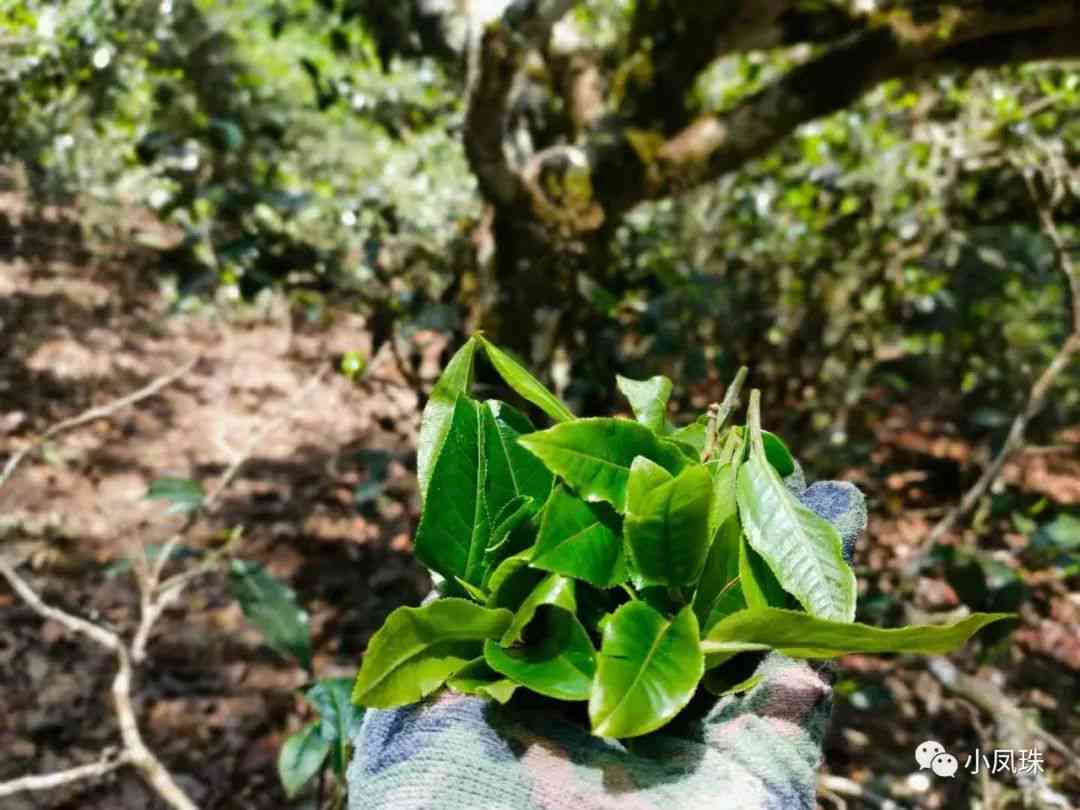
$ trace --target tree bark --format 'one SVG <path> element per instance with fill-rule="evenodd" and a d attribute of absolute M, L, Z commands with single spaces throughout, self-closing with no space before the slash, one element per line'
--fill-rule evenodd
<path fill-rule="evenodd" d="M 476 40 L 465 125 L 465 149 L 481 190 L 494 209 L 495 273 L 499 300 L 484 325 L 531 363 L 548 356 L 551 340 L 599 360 L 608 350 L 580 333 L 604 322 L 579 292 L 579 276 L 610 285 L 610 241 L 619 217 L 641 202 L 675 195 L 723 176 L 768 151 L 804 123 L 847 107 L 883 81 L 950 70 L 1080 56 L 1080 6 L 1072 0 L 897 4 L 862 15 L 833 6 L 812 11 L 790 0 L 738 0 L 710 5 L 681 0 L 640 0 L 626 47 L 606 56 L 590 52 L 579 62 L 550 48 L 553 26 L 576 4 L 571 0 L 518 0 Z M 812 58 L 753 95 L 724 111 L 694 110 L 686 101 L 702 70 L 719 57 L 743 50 L 801 42 L 825 45 Z M 554 110 L 560 110 L 571 137 L 555 143 L 538 143 L 533 153 L 513 158 L 508 147 L 517 74 L 538 60 L 546 66 Z M 544 316 L 548 310 L 567 310 L 558 322 Z"/>

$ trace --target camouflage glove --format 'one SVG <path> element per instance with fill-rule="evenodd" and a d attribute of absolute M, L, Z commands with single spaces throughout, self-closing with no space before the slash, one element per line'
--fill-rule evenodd
<path fill-rule="evenodd" d="M 745 695 L 725 697 L 700 721 L 678 735 L 668 728 L 632 742 L 631 750 L 617 742 L 598 738 L 553 712 L 527 710 L 444 691 L 422 703 L 393 710 L 369 710 L 354 742 L 355 754 L 348 774 L 350 810 L 656 810 L 811 810 L 815 805 L 816 772 L 831 710 L 831 691 L 820 669 L 771 653 L 758 668 L 759 683 Z M 862 496 L 854 486 L 841 482 L 820 482 L 806 489 L 799 471 L 787 481 L 803 503 L 834 523 L 843 537 L 848 555 L 867 518 Z"/>

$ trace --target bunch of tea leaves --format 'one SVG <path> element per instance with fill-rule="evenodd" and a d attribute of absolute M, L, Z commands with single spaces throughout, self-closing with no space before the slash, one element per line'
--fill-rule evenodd
<path fill-rule="evenodd" d="M 511 356 L 477 334 L 454 355 L 434 389 L 422 419 L 417 461 L 423 509 L 415 540 L 416 556 L 441 580 L 440 597 L 422 606 L 396 609 L 371 640 L 352 691 L 355 704 L 384 709 L 415 702 L 443 687 L 507 703 L 519 688 L 561 701 L 586 701 L 593 734 L 626 739 L 658 729 L 675 717 L 702 686 L 719 693 L 736 685 L 721 678 L 721 666 L 740 653 L 776 650 L 793 657 L 828 658 L 854 652 L 942 653 L 962 645 L 980 628 L 1010 614 L 974 614 L 955 624 L 886 629 L 854 623 L 857 589 L 837 528 L 801 503 L 784 481 L 798 466 L 785 444 L 760 426 L 760 392 L 751 391 L 746 425 L 728 424 L 746 371 L 730 386 L 725 402 L 686 427 L 674 428 L 666 418 L 670 379 L 616 380 L 636 418 L 578 417 Z M 479 401 L 469 396 L 477 352 L 482 351 L 508 386 L 555 423 L 539 431 L 525 414 L 503 401 Z"/>

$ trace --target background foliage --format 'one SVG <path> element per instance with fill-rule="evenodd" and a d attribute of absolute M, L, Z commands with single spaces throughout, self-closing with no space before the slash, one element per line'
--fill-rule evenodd
<path fill-rule="evenodd" d="M 931 406 L 969 436 L 1000 430 L 1066 330 L 1066 293 L 1017 172 L 1020 166 L 1066 160 L 1077 151 L 1080 81 L 1067 67 L 1042 64 L 925 81 L 887 83 L 853 108 L 804 126 L 778 149 L 695 193 L 640 206 L 616 229 L 610 273 L 577 281 L 602 330 L 590 339 L 609 345 L 620 369 L 642 376 L 664 371 L 682 384 L 677 399 L 699 383 L 729 379 L 739 364 L 753 363 L 760 382 L 784 390 L 787 425 L 839 445 L 861 435 L 891 401 L 908 401 L 919 387 L 943 392 Z M 374 11 L 361 3 L 71 0 L 46 6 L 19 0 L 1 12 L 7 54 L 0 67 L 2 152 L 26 166 L 39 201 L 76 196 L 88 210 L 86 225 L 109 233 L 134 208 L 145 208 L 182 229 L 183 238 L 162 246 L 161 274 L 179 298 L 232 290 L 247 298 L 276 283 L 316 313 L 323 296 L 366 309 L 386 337 L 391 320 L 406 334 L 430 326 L 461 335 L 477 300 L 494 295 L 476 275 L 472 235 L 482 207 L 461 146 L 463 58 L 425 48 L 419 11 Z M 800 57 L 790 50 L 734 55 L 712 66 L 696 89 L 700 106 L 720 110 L 737 102 Z M 629 10 L 616 4 L 585 4 L 577 11 L 578 29 L 602 45 L 626 28 Z M 1075 372 L 1046 416 L 1047 425 L 1062 424 L 1080 395 Z M 580 380 L 577 396 L 604 396 L 602 388 Z"/>

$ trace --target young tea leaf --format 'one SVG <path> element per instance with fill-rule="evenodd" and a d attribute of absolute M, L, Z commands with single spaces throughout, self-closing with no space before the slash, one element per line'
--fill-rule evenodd
<path fill-rule="evenodd" d="M 700 647 L 698 624 L 692 609 L 687 606 L 671 621 L 643 602 L 631 601 L 620 607 L 606 624 L 589 706 L 593 734 L 609 737 L 634 737 L 653 731 L 668 722 L 689 702 L 704 671 L 704 660 Z"/>
<path fill-rule="evenodd" d="M 616 381 L 619 389 L 629 402 L 637 420 L 658 434 L 663 434 L 667 406 L 673 386 L 671 380 L 663 376 L 655 376 L 647 380 L 639 381 L 616 375 Z"/>
<path fill-rule="evenodd" d="M 694 594 L 692 605 L 700 626 L 704 628 L 713 614 L 723 616 L 743 609 L 747 606 L 739 580 L 739 556 L 743 533 L 736 514 L 732 514 L 721 526 L 710 547 L 707 559 Z"/>
<path fill-rule="evenodd" d="M 432 474 L 428 492 L 415 538 L 415 552 L 417 559 L 449 580 L 459 577 L 470 584 L 480 585 L 483 577 L 485 553 L 489 544 L 490 520 L 483 492 L 486 469 L 484 442 L 485 433 L 480 428 L 483 406 L 462 396 L 453 407 L 450 428 Z"/>
<path fill-rule="evenodd" d="M 486 609 L 464 599 L 443 598 L 418 608 L 405 607 L 395 610 L 370 640 L 354 685 L 352 699 L 354 703 L 374 708 L 391 708 L 419 701 L 443 685 L 445 680 L 481 653 L 481 641 L 499 638 L 506 630 L 513 617 L 509 610 Z"/>
<path fill-rule="evenodd" d="M 700 464 L 688 468 L 672 480 L 646 492 L 639 500 L 630 499 L 624 527 L 626 540 L 637 572 L 644 582 L 670 586 L 692 585 L 696 582 L 703 568 L 710 544 L 709 514 L 713 483 L 707 468 Z"/>
<path fill-rule="evenodd" d="M 170 503 L 166 511 L 167 515 L 197 511 L 206 500 L 206 492 L 200 483 L 196 481 L 177 477 L 162 477 L 151 482 L 145 495 L 146 499 L 160 499 Z"/>
<path fill-rule="evenodd" d="M 622 538 L 618 532 L 617 515 L 605 504 L 588 504 L 559 485 L 553 493 L 543 512 L 538 538 L 530 562 L 533 567 L 580 579 L 600 588 L 613 587 L 627 580 L 627 571 Z"/>
<path fill-rule="evenodd" d="M 459 396 L 466 396 L 471 385 L 477 341 L 473 338 L 466 342 L 453 356 L 433 389 L 422 415 L 417 447 L 417 472 L 421 501 L 425 499 L 434 466 L 451 424 L 455 404 Z"/>
<path fill-rule="evenodd" d="M 493 528 L 490 535 L 488 547 L 484 556 L 484 568 L 490 573 L 506 558 L 519 553 L 533 544 L 536 534 L 534 522 L 538 505 L 536 500 L 529 497 L 518 496 L 506 503 L 492 521 Z"/>
<path fill-rule="evenodd" d="M 535 454 L 555 473 L 563 478 L 586 500 L 607 502 L 620 512 L 624 512 L 631 465 L 636 457 L 643 456 L 657 463 L 673 474 L 680 472 L 689 462 L 674 446 L 666 445 L 646 427 L 630 420 L 613 418 L 588 418 L 573 421 L 521 437 L 519 443 Z"/>
<path fill-rule="evenodd" d="M 656 489 L 674 480 L 674 476 L 663 467 L 644 456 L 637 456 L 632 462 L 627 487 L 627 504 L 641 503 Z"/>
<path fill-rule="evenodd" d="M 683 427 L 674 430 L 669 433 L 667 438 L 692 448 L 698 458 L 705 447 L 707 428 L 707 422 L 699 419 Z"/>
<path fill-rule="evenodd" d="M 572 613 L 576 613 L 576 605 L 573 580 L 556 574 L 548 574 L 529 594 L 515 613 L 514 618 L 500 640 L 500 644 L 505 647 L 518 643 L 521 639 L 526 627 L 532 622 L 539 608 L 544 605 L 555 605 L 563 608 Z"/>
<path fill-rule="evenodd" d="M 750 414 L 750 455 L 738 471 L 736 491 L 739 515 L 749 544 L 766 562 L 783 588 L 794 596 L 809 613 L 822 618 L 851 622 L 854 618 L 857 591 L 854 573 L 844 559 L 841 537 L 832 525 L 800 503 L 788 489 L 767 458 L 760 425 L 760 394 L 756 391 L 751 393 Z"/>
<path fill-rule="evenodd" d="M 784 607 L 787 601 L 787 595 L 775 576 L 761 556 L 754 551 L 743 534 L 740 539 L 738 562 L 741 588 L 746 605 L 751 608 Z"/>
<path fill-rule="evenodd" d="M 271 575 L 258 563 L 235 559 L 230 562 L 228 585 L 231 594 L 238 602 L 246 618 L 261 632 L 269 646 L 280 654 L 293 657 L 306 669 L 311 670 L 311 646 L 307 614 L 298 605 L 293 591 L 280 581 Z"/>
<path fill-rule="evenodd" d="M 532 550 L 528 549 L 503 560 L 492 572 L 487 580 L 488 592 L 487 607 L 516 610 L 542 579 L 546 576 L 544 572 L 528 565 Z"/>
<path fill-rule="evenodd" d="M 487 461 L 485 492 L 489 510 L 492 515 L 498 515 L 509 502 L 519 497 L 531 497 L 541 504 L 549 497 L 554 481 L 553 475 L 537 457 L 520 446 L 517 441 L 520 436 L 535 432 L 535 428 L 524 415 L 504 403 L 491 400 L 485 402 L 484 424 L 485 434 L 484 445 Z"/>
<path fill-rule="evenodd" d="M 278 759 L 278 774 L 287 796 L 291 799 L 318 773 L 331 750 L 332 744 L 324 738 L 320 732 L 320 722 L 313 722 L 287 738 L 280 751 Z"/>
<path fill-rule="evenodd" d="M 473 600 L 482 605 L 486 603 L 488 595 L 481 587 L 473 585 L 463 580 L 459 577 L 455 577 L 456 582 Z"/>
<path fill-rule="evenodd" d="M 447 685 L 456 692 L 490 698 L 501 704 L 507 703 L 520 685 L 489 668 L 483 656 L 473 659 L 447 681 Z"/>
<path fill-rule="evenodd" d="M 713 487 L 713 497 L 710 505 L 709 520 L 709 529 L 710 535 L 714 535 L 721 525 L 732 516 L 737 514 L 736 489 L 737 472 L 740 465 L 736 460 L 727 463 L 711 462 L 707 465 L 712 473 Z"/>
<path fill-rule="evenodd" d="M 578 619 L 573 613 L 552 605 L 544 605 L 537 613 L 540 640 L 526 646 L 507 649 L 490 640 L 484 644 L 484 657 L 487 664 L 495 671 L 541 695 L 569 701 L 588 700 L 596 668 L 596 655 L 588 635 Z"/>
<path fill-rule="evenodd" d="M 566 422 L 574 420 L 574 415 L 565 405 L 524 367 L 508 354 L 482 336 L 477 336 L 493 366 L 507 384 L 524 399 L 541 409 L 555 422 Z"/>
<path fill-rule="evenodd" d="M 858 623 L 829 621 L 797 611 L 768 608 L 741 611 L 722 620 L 709 630 L 701 644 L 703 651 L 712 656 L 748 650 L 774 649 L 792 657 L 805 658 L 830 658 L 853 653 L 904 653 L 943 654 L 959 648 L 978 630 L 993 622 L 1015 618 L 1013 613 L 974 614 L 954 624 L 912 626 L 893 629 L 885 629 Z"/>

